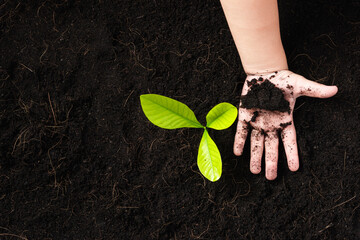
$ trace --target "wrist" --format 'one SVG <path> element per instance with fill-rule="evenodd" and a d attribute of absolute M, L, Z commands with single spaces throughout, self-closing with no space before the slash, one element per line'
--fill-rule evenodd
<path fill-rule="evenodd" d="M 238 49 L 244 71 L 248 74 L 264 74 L 282 70 L 287 70 L 288 66 L 286 56 L 280 39 L 276 39 L 276 41 L 261 41 L 261 40 L 253 42 L 255 46 L 250 47 L 246 49 L 242 48 L 243 49 Z"/>
<path fill-rule="evenodd" d="M 281 71 L 288 70 L 288 66 L 285 62 L 284 64 L 278 64 L 274 65 L 264 64 L 254 65 L 250 67 L 246 66 L 243 63 L 244 72 L 245 70 L 246 75 L 250 76 L 255 75 L 260 76 L 267 75 L 271 75 L 273 74 Z"/>
<path fill-rule="evenodd" d="M 282 70 L 278 70 L 269 72 L 261 72 L 253 74 L 251 73 L 247 73 L 247 80 L 252 79 L 256 79 L 260 78 L 267 79 L 280 78 L 284 78 L 292 74 L 293 74 L 290 70 L 286 69 L 280 69 Z"/>

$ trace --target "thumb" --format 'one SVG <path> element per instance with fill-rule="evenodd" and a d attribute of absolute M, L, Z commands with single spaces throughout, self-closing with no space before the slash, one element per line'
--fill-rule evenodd
<path fill-rule="evenodd" d="M 329 86 L 325 85 L 312 81 L 309 80 L 303 77 L 301 77 L 297 82 L 296 97 L 303 96 L 313 97 L 320 98 L 328 98 L 334 96 L 338 91 L 338 90 L 337 86 Z"/>

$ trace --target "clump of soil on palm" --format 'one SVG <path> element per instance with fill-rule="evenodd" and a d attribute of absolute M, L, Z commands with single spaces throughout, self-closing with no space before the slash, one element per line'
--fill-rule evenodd
<path fill-rule="evenodd" d="M 248 109 L 252 109 L 255 108 L 269 110 L 271 111 L 290 112 L 289 101 L 285 100 L 283 92 L 267 79 L 261 84 L 256 83 L 256 78 L 250 81 L 251 85 L 249 92 L 245 95 L 241 96 L 241 106 Z"/>

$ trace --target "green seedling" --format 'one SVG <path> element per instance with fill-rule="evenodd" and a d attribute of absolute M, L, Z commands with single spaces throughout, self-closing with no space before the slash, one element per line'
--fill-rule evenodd
<path fill-rule="evenodd" d="M 141 106 L 147 118 L 156 126 L 167 129 L 188 128 L 203 128 L 204 130 L 198 151 L 197 164 L 201 173 L 209 180 L 213 182 L 217 181 L 221 177 L 222 171 L 222 165 L 221 156 L 218 147 L 209 135 L 207 128 L 222 130 L 231 126 L 237 117 L 237 108 L 232 105 L 232 104 L 224 102 L 217 105 L 210 110 L 206 117 L 206 126 L 204 126 L 197 120 L 193 111 L 186 105 L 173 99 L 163 96 L 155 94 L 146 94 L 140 96 Z"/>

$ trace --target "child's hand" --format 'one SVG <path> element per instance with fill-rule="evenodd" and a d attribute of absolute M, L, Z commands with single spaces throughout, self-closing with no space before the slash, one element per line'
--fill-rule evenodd
<path fill-rule="evenodd" d="M 244 145 L 249 131 L 251 129 L 251 148 L 250 171 L 255 174 L 261 173 L 261 162 L 264 146 L 265 144 L 265 175 L 268 180 L 274 180 L 277 176 L 279 133 L 282 139 L 287 158 L 288 166 L 291 171 L 296 171 L 299 167 L 299 161 L 295 128 L 293 120 L 293 111 L 295 103 L 297 97 L 304 96 L 323 98 L 328 98 L 334 96 L 338 90 L 336 86 L 326 86 L 306 79 L 299 75 L 287 70 L 264 75 L 248 76 L 243 87 L 240 103 L 237 130 L 234 143 L 234 154 L 238 156 L 242 154 Z"/>

